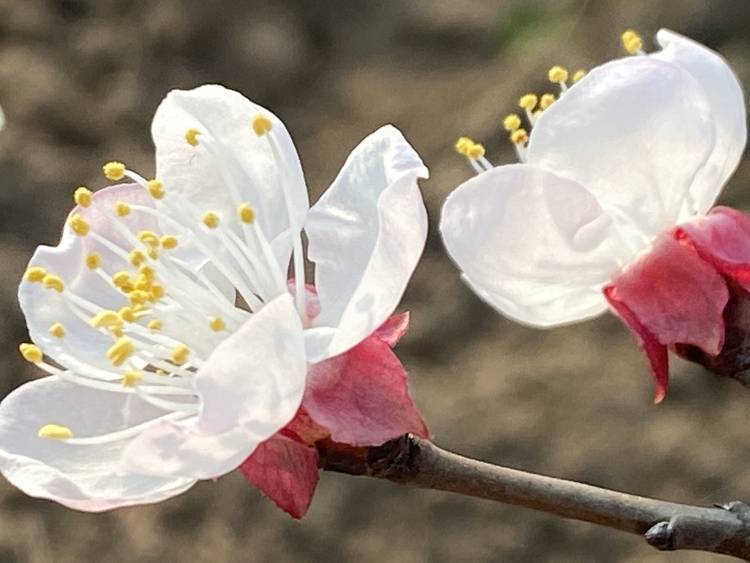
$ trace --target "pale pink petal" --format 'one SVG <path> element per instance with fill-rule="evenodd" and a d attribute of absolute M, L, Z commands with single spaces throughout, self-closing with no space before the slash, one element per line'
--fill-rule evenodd
<path fill-rule="evenodd" d="M 621 262 L 628 258 L 637 247 L 622 241 L 612 227 L 612 221 L 603 211 L 594 196 L 579 184 L 546 171 L 526 165 L 510 165 L 496 168 L 468 180 L 450 195 L 443 206 L 440 228 L 448 253 L 464 274 L 464 278 L 479 296 L 504 314 L 523 323 L 546 327 L 572 322 L 596 315 L 606 310 L 606 304 L 600 290 Z"/>
<path fill-rule="evenodd" d="M 248 459 L 244 461 L 239 468 L 250 484 L 257 488 L 280 508 L 296 519 L 302 518 L 309 508 L 318 480 L 318 454 L 316 448 L 291 438 L 279 435 L 260 444 Z"/>
<path fill-rule="evenodd" d="M 692 40 L 666 29 L 662 29 L 657 34 L 656 39 L 663 49 L 650 55 L 650 56 L 679 66 L 691 74 L 705 91 L 710 105 L 713 123 L 716 129 L 716 139 L 715 146 L 709 158 L 697 175 L 691 188 L 692 204 L 684 210 L 683 219 L 695 213 L 703 214 L 710 208 L 726 182 L 736 168 L 743 154 L 747 136 L 746 114 L 744 98 L 741 86 L 735 74 L 721 55 Z"/>
<path fill-rule="evenodd" d="M 169 478 L 141 475 L 120 470 L 120 456 L 129 440 L 123 439 L 95 445 L 76 445 L 38 437 L 37 432 L 42 426 L 53 423 L 69 427 L 77 439 L 119 431 L 155 419 L 165 413 L 131 394 L 103 392 L 71 384 L 52 376 L 28 383 L 16 389 L 0 403 L 0 472 L 14 485 L 30 496 L 50 499 L 77 510 L 97 512 L 124 506 L 157 502 L 178 494 L 191 487 L 195 480 L 176 477 Z"/>
<path fill-rule="evenodd" d="M 305 227 L 309 240 L 309 257 L 316 264 L 315 282 L 322 309 L 307 337 L 309 359 L 314 362 L 337 355 L 349 349 L 368 336 L 389 317 L 399 302 L 423 249 L 427 233 L 427 217 L 417 180 L 427 177 L 428 173 L 418 155 L 396 128 L 387 125 L 367 137 L 352 152 L 335 181 L 311 210 Z"/>
<path fill-rule="evenodd" d="M 428 437 L 428 430 L 418 410 L 409 396 L 407 384 L 407 375 L 402 365 L 387 343 L 376 336 L 371 336 L 344 354 L 310 366 L 303 405 L 315 421 L 329 430 L 334 441 L 356 446 L 377 445 L 408 432 L 424 437 Z"/>
<path fill-rule="evenodd" d="M 381 339 L 393 348 L 397 345 L 401 338 L 407 331 L 409 326 L 410 318 L 409 312 L 404 312 L 393 315 L 375 331 L 374 335 Z"/>
<path fill-rule="evenodd" d="M 714 122 L 710 104 L 703 88 L 691 74 L 676 65 L 647 57 L 628 57 L 595 68 L 541 114 L 532 131 L 528 147 L 528 163 L 573 180 L 588 189 L 605 209 L 618 212 L 621 221 L 640 230 L 647 239 L 675 225 L 697 173 L 703 168 L 715 145 Z"/>
<path fill-rule="evenodd" d="M 123 456 L 124 467 L 147 474 L 188 476 L 198 479 L 214 478 L 233 470 L 262 442 L 275 434 L 293 418 L 301 403 L 307 368 L 305 357 L 301 321 L 295 310 L 291 296 L 284 294 L 266 305 L 237 331 L 218 346 L 195 376 L 195 387 L 202 404 L 198 418 L 182 424 L 163 422 L 148 428 L 130 444 Z"/>

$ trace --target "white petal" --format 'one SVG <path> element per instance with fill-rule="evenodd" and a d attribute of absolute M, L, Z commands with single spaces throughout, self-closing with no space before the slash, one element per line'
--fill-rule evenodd
<path fill-rule="evenodd" d="M 606 310 L 606 304 L 600 288 L 618 266 L 618 254 L 627 254 L 631 250 L 619 245 L 614 226 L 591 193 L 575 182 L 527 165 L 511 165 L 496 168 L 473 178 L 461 185 L 447 198 L 442 211 L 440 228 L 448 253 L 464 274 L 464 278 L 479 296 L 501 312 L 521 322 L 537 326 L 553 326 L 587 318 Z"/>
<path fill-rule="evenodd" d="M 124 465 L 130 470 L 149 474 L 171 476 L 187 476 L 198 479 L 218 477 L 238 467 L 256 447 L 286 425 L 294 416 L 301 402 L 304 389 L 307 365 L 305 361 L 301 322 L 290 295 L 282 295 L 267 305 L 217 348 L 196 375 L 195 386 L 202 403 L 200 415 L 189 424 L 160 423 L 149 428 L 131 443 L 123 458 Z"/>
<path fill-rule="evenodd" d="M 424 247 L 427 231 L 427 217 L 417 180 L 428 177 L 428 172 L 418 155 L 395 127 L 385 126 L 364 139 L 352 152 L 335 181 L 311 210 L 305 228 L 309 241 L 309 258 L 316 263 L 315 282 L 321 305 L 321 313 L 314 321 L 314 326 L 321 329 L 309 331 L 308 353 L 312 362 L 342 353 L 357 344 L 385 321 L 398 304 Z"/>
<path fill-rule="evenodd" d="M 105 356 L 105 351 L 113 343 L 111 338 L 92 328 L 73 313 L 61 294 L 45 288 L 40 284 L 23 281 L 19 288 L 19 302 L 26 319 L 31 340 L 41 346 L 44 352 L 56 357 L 55 351 L 74 355 L 84 362 L 103 367 L 112 367 Z M 116 310 L 128 304 L 127 299 L 85 265 L 85 256 L 91 252 L 99 253 L 102 260 L 101 268 L 110 275 L 120 270 L 131 268 L 129 264 L 91 236 L 80 237 L 73 234 L 66 222 L 60 242 L 56 247 L 38 246 L 28 265 L 44 267 L 52 274 L 60 276 L 65 283 L 65 289 L 91 301 L 103 308 Z M 127 251 L 133 247 L 113 226 L 112 220 L 114 203 L 119 200 L 134 204 L 150 205 L 150 199 L 145 190 L 134 184 L 124 184 L 97 191 L 94 195 L 95 204 L 87 209 L 76 207 L 72 213 L 79 214 L 89 223 L 91 231 L 95 231 Z M 132 232 L 157 229 L 157 225 L 152 216 L 134 212 L 119 220 Z M 62 339 L 52 337 L 48 332 L 50 325 L 60 322 L 66 328 L 66 336 Z"/>
<path fill-rule="evenodd" d="M 67 426 L 79 437 L 98 435 L 124 429 L 160 416 L 163 412 L 143 402 L 136 395 L 102 392 L 76 386 L 52 376 L 20 386 L 0 403 L 0 472 L 14 485 L 31 496 L 51 499 L 71 508 L 88 511 L 101 511 L 123 506 L 157 502 L 178 494 L 192 486 L 194 480 L 145 476 L 118 471 L 121 453 L 127 441 L 123 440 L 97 445 L 74 445 L 59 441 L 39 438 L 36 433 L 43 425 L 52 423 Z"/>
<path fill-rule="evenodd" d="M 542 114 L 532 132 L 528 149 L 528 163 L 574 180 L 590 190 L 605 209 L 619 212 L 648 238 L 675 224 L 693 180 L 713 149 L 714 131 L 710 107 L 702 87 L 690 74 L 677 66 L 647 57 L 628 57 L 594 69 Z"/>
<path fill-rule="evenodd" d="M 736 76 L 723 58 L 717 53 L 698 43 L 666 29 L 661 29 L 657 35 L 657 40 L 663 51 L 652 53 L 651 57 L 676 64 L 691 74 L 703 87 L 708 98 L 716 130 L 716 145 L 710 157 L 698 174 L 691 189 L 694 209 L 686 209 L 686 213 L 695 212 L 703 215 L 713 204 L 723 186 L 736 168 L 743 154 L 747 136 L 746 113 L 743 92 Z"/>
<path fill-rule="evenodd" d="M 167 195 L 163 202 L 168 209 L 171 195 L 178 195 L 182 200 L 189 201 L 202 212 L 211 211 L 220 212 L 227 220 L 234 221 L 237 204 L 249 202 L 257 213 L 257 221 L 270 243 L 289 228 L 297 232 L 302 228 L 309 205 L 306 186 L 296 149 L 283 123 L 268 110 L 252 102 L 237 92 L 215 85 L 206 85 L 189 91 L 175 90 L 169 93 L 157 109 L 152 126 L 152 133 L 156 147 L 157 177 L 164 183 Z M 266 136 L 259 137 L 253 131 L 251 122 L 259 114 L 271 119 L 273 135 L 280 149 L 277 160 Z M 199 130 L 198 147 L 186 143 L 185 132 L 192 128 Z M 233 196 L 230 183 L 239 191 L 240 202 Z M 285 198 L 285 191 L 289 196 L 289 203 Z"/>

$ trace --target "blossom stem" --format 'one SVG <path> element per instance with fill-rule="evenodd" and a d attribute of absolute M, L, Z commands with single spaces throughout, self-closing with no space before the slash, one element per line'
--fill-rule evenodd
<path fill-rule="evenodd" d="M 465 457 L 444 450 L 428 441 L 408 434 L 377 447 L 357 448 L 326 442 L 320 444 L 321 467 L 327 470 L 354 475 L 366 475 L 420 488 L 439 490 L 530 508 L 565 518 L 584 521 L 643 536 L 650 545 L 665 551 L 688 549 L 725 554 L 747 560 L 750 556 L 750 507 L 740 502 L 704 507 L 681 504 L 628 494 L 580 483 L 494 465 Z"/>

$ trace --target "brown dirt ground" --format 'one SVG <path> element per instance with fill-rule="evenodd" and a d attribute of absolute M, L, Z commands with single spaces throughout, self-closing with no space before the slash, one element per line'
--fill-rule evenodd
<path fill-rule="evenodd" d="M 663 405 L 654 408 L 645 363 L 625 330 L 610 316 L 566 329 L 539 331 L 516 326 L 481 304 L 459 280 L 434 231 L 442 199 L 470 173 L 450 147 L 460 133 L 484 140 L 496 161 L 509 162 L 513 158 L 498 129 L 498 120 L 525 90 L 543 90 L 545 70 L 552 64 L 588 67 L 618 55 L 617 35 L 631 25 L 649 36 L 663 25 L 684 32 L 724 52 L 746 84 L 750 84 L 750 5 L 732 0 L 634 1 L 351 0 L 159 1 L 0 0 L 0 98 L 10 122 L 0 139 L 0 305 L 5 322 L 1 324 L 0 393 L 4 394 L 35 374 L 14 352 L 26 335 L 14 290 L 35 244 L 56 242 L 75 185 L 101 185 L 100 163 L 118 157 L 148 175 L 153 166 L 148 126 L 154 108 L 168 89 L 218 81 L 239 90 L 281 115 L 294 135 L 315 197 L 328 185 L 350 148 L 369 132 L 387 121 L 399 124 L 432 169 L 432 179 L 422 184 L 433 226 L 425 256 L 402 305 L 413 312 L 413 329 L 399 350 L 412 376 L 412 390 L 440 445 L 487 460 L 628 491 L 701 504 L 750 497 L 749 393 L 733 382 L 717 380 L 691 365 L 675 362 L 672 390 Z M 517 508 L 338 475 L 324 475 L 310 513 L 302 522 L 292 521 L 247 486 L 237 474 L 157 505 L 92 516 L 27 497 L 0 481 L 0 561 L 40 562 L 425 561 L 720 561 L 702 554 L 659 554 L 634 537 Z M 750 210 L 750 198 L 744 190 L 750 171 L 745 163 L 726 190 L 723 201 Z"/>

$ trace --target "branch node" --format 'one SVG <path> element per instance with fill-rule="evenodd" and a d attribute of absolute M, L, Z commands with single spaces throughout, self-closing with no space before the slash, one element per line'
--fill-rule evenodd
<path fill-rule="evenodd" d="M 674 550 L 674 530 L 671 521 L 662 521 L 649 528 L 644 535 L 648 544 L 662 551 L 669 551 Z"/>

